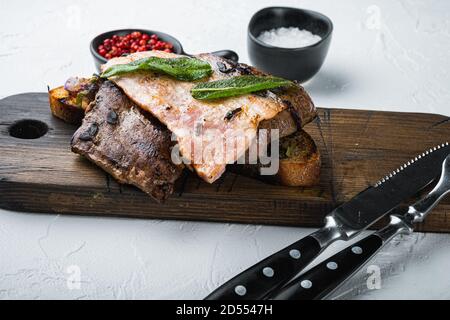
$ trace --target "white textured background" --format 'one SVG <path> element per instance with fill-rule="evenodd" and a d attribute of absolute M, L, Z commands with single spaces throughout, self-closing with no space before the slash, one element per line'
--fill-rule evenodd
<path fill-rule="evenodd" d="M 247 1 L 230 0 L 212 1 L 132 1 L 50 1 L 0 0 L 0 68 L 2 75 L 0 97 L 22 92 L 46 91 L 46 85 L 59 86 L 71 75 L 90 75 L 94 68 L 88 48 L 89 40 L 99 32 L 122 27 L 140 27 L 163 31 L 178 37 L 189 54 L 231 48 L 238 52 L 243 62 L 248 62 L 246 50 L 246 28 L 251 15 L 262 7 L 273 5 L 287 5 L 317 10 L 329 16 L 335 25 L 331 48 L 324 68 L 305 86 L 318 106 L 441 113 L 450 116 L 449 102 L 450 98 L 450 2 L 444 1 L 276 1 L 261 0 Z M 308 229 L 260 226 L 107 218 L 90 218 L 17 213 L 0 210 L 0 299 L 29 298 L 33 299 L 56 298 L 82 299 L 103 298 L 170 298 L 202 298 L 232 275 L 312 231 Z M 370 263 L 381 268 L 382 276 L 381 290 L 369 290 L 366 285 L 367 273 L 363 270 L 333 296 L 340 298 L 370 299 L 413 298 L 450 299 L 450 235 L 415 234 L 394 241 Z M 66 286 L 72 265 L 80 267 L 81 284 L 79 289 Z M 337 243 L 328 253 L 341 246 Z"/>

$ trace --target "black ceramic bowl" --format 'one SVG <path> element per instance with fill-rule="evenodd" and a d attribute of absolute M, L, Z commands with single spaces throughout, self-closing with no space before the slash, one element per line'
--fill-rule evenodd
<path fill-rule="evenodd" d="M 313 11 L 286 7 L 268 7 L 257 12 L 252 18 L 249 24 L 247 41 L 249 57 L 253 65 L 270 74 L 293 80 L 304 82 L 310 79 L 319 71 L 326 57 L 330 44 L 332 36 L 333 25 L 330 19 L 322 14 Z M 257 39 L 261 32 L 279 27 L 296 27 L 307 30 L 321 37 L 321 41 L 311 46 L 296 48 L 285 48 L 275 47 L 265 43 Z"/>
<path fill-rule="evenodd" d="M 100 34 L 93 39 L 90 44 L 90 50 L 93 57 L 94 61 L 97 71 L 100 71 L 100 66 L 108 61 L 98 53 L 97 50 L 98 46 L 103 43 L 104 39 L 110 38 L 114 35 L 122 36 L 130 33 L 134 31 L 138 31 L 142 33 L 145 33 L 150 35 L 155 34 L 163 41 L 168 42 L 173 44 L 173 49 L 175 54 L 190 55 L 185 53 L 181 44 L 177 39 L 172 36 L 162 32 L 152 30 L 140 29 L 122 29 L 118 30 L 114 30 Z M 222 50 L 211 53 L 238 62 L 238 55 L 234 51 L 228 50 Z"/>

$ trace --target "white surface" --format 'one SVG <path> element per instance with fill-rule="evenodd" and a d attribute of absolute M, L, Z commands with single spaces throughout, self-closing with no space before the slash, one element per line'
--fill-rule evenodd
<path fill-rule="evenodd" d="M 308 229 L 260 226 L 76 217 L 14 213 L 0 210 L 0 298 L 127 298 L 202 298 L 228 278 L 262 258 L 312 231 Z M 448 57 L 450 53 L 450 1 L 316 1 L 284 1 L 280 4 L 313 9 L 328 15 L 335 25 L 332 43 L 326 63 L 320 73 L 305 86 L 318 106 L 404 111 L 431 112 L 449 115 L 450 81 Z M 246 45 L 246 28 L 251 15 L 259 9 L 277 3 L 268 0 L 248 1 L 229 0 L 217 1 L 115 1 L 14 1 L 0 0 L 0 69 L 3 75 L 0 90 L 0 97 L 22 92 L 46 90 L 46 85 L 57 86 L 73 75 L 90 75 L 94 68 L 88 48 L 89 40 L 99 32 L 120 27 L 141 27 L 165 31 L 181 40 L 187 52 L 196 53 L 230 48 L 238 52 L 242 61 L 247 62 Z M 450 299 L 450 235 L 416 234 L 395 241 L 379 254 L 371 264 L 381 267 L 381 290 L 368 290 L 366 268 L 338 293 L 336 297 L 361 299 L 402 298 Z M 76 276 L 78 265 L 80 272 L 81 285 L 67 285 L 69 274 Z"/>

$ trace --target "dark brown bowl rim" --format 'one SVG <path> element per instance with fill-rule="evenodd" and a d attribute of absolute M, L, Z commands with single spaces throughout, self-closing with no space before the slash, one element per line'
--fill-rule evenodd
<path fill-rule="evenodd" d="M 320 46 L 323 42 L 331 36 L 334 27 L 332 22 L 330 18 L 325 15 L 321 13 L 316 11 L 298 8 L 290 7 L 276 6 L 271 7 L 266 7 L 256 12 L 251 18 L 249 23 L 247 32 L 252 41 L 253 41 L 259 45 L 272 50 L 292 52 L 293 51 L 304 51 L 316 47 Z M 325 20 L 329 24 L 329 29 L 326 35 L 318 42 L 314 44 L 308 46 L 293 48 L 286 48 L 274 46 L 263 42 L 255 37 L 250 30 L 252 25 L 253 26 L 255 22 L 256 16 L 265 11 L 275 10 L 273 9 L 281 9 L 286 10 L 299 11 L 303 12 L 307 14 L 314 14 L 319 16 Z"/>

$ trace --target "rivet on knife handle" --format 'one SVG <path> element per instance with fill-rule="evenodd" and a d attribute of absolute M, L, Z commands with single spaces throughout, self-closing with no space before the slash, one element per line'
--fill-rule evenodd
<path fill-rule="evenodd" d="M 311 300 L 323 298 L 337 287 L 340 283 L 346 279 L 356 271 L 382 247 L 383 243 L 382 239 L 376 235 L 372 235 L 341 251 L 337 254 L 318 265 L 290 283 L 270 298 L 276 300 Z"/>
<path fill-rule="evenodd" d="M 227 282 L 204 299 L 209 300 L 245 300 L 262 299 L 273 290 L 286 283 L 295 276 L 298 272 L 312 261 L 321 251 L 321 247 L 318 241 L 312 236 L 307 236 L 256 264 L 251 267 Z"/>

